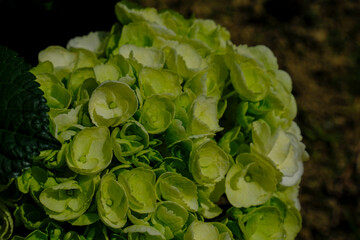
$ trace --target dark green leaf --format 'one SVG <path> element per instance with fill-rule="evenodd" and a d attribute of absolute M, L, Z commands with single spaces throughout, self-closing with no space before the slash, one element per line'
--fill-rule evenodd
<path fill-rule="evenodd" d="M 9 178 L 13 178 L 19 176 L 22 170 L 31 166 L 33 157 L 38 156 L 41 151 L 49 149 L 59 149 L 61 145 L 51 134 L 49 130 L 49 123 L 48 114 L 49 108 L 46 104 L 46 100 L 43 96 L 43 92 L 39 88 L 39 84 L 35 82 L 35 76 L 29 72 L 30 67 L 14 52 L 0 45 L 0 139 L 1 143 L 0 148 L 0 183 L 7 183 Z"/>

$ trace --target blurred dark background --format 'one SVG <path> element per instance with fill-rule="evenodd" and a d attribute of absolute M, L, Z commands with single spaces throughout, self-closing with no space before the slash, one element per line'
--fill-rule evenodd
<path fill-rule="evenodd" d="M 311 157 L 306 163 L 300 191 L 300 199 L 302 206 L 303 228 L 297 239 L 312 240 L 317 239 L 340 240 L 351 240 L 360 239 L 360 161 L 360 1 L 355 0 L 198 0 L 133 0 L 143 6 L 164 9 L 171 8 L 188 17 L 193 15 L 199 18 L 211 18 L 231 31 L 232 41 L 237 44 L 246 44 L 250 46 L 261 44 L 268 46 L 278 58 L 280 68 L 286 70 L 292 76 L 294 88 L 293 93 L 297 99 L 298 109 L 297 122 L 301 129 L 307 149 Z M 4 45 L 18 52 L 28 62 L 33 65 L 37 64 L 37 53 L 50 45 L 66 46 L 67 41 L 73 37 L 86 34 L 91 31 L 109 30 L 116 19 L 114 11 L 115 0 L 98 1 L 58 0 L 0 0 L 0 45 Z"/>

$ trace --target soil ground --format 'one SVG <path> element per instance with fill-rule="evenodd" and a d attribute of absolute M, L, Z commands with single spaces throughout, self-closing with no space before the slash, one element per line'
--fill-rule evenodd
<path fill-rule="evenodd" d="M 313 240 L 317 239 L 340 240 L 351 240 L 360 239 L 360 66 L 360 0 L 229 0 L 136 0 L 140 5 L 162 9 L 171 8 L 188 17 L 194 15 L 199 18 L 209 18 L 226 27 L 231 33 L 232 41 L 237 44 L 246 44 L 250 46 L 261 44 L 270 47 L 277 57 L 280 68 L 286 70 L 292 77 L 295 97 L 298 105 L 298 115 L 296 120 L 301 129 L 310 159 L 305 165 L 305 170 L 301 184 L 300 199 L 302 207 L 303 228 L 297 239 Z M 75 36 L 98 30 L 108 30 L 114 21 L 113 6 L 116 1 L 111 0 L 85 7 L 75 1 L 35 0 L 24 1 L 16 0 L 0 0 L 0 43 L 16 50 L 31 63 L 36 63 L 37 53 L 49 45 L 65 45 L 67 40 Z M 107 13 L 95 18 L 102 11 Z"/>

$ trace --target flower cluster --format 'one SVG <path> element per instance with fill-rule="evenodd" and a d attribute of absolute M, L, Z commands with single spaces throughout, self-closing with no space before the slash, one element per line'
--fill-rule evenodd
<path fill-rule="evenodd" d="M 34 165 L 14 181 L 19 192 L 32 198 L 21 198 L 16 206 L 15 215 L 19 222 L 32 231 L 26 239 L 45 239 L 55 235 L 67 239 L 183 239 L 187 240 L 270 239 L 294 239 L 302 226 L 297 193 L 303 170 L 303 163 L 307 156 L 298 125 L 293 121 L 296 114 L 296 104 L 292 93 L 292 83 L 288 74 L 279 68 L 274 54 L 265 46 L 234 45 L 227 30 L 213 21 L 193 18 L 187 19 L 172 11 L 159 12 L 151 8 L 139 9 L 130 7 L 124 3 L 118 3 L 115 8 L 119 23 L 114 24 L 110 32 L 93 32 L 88 35 L 71 39 L 66 47 L 50 46 L 39 53 L 39 64 L 31 70 L 40 84 L 50 109 L 50 128 L 53 134 L 62 144 L 61 151 L 45 151 L 34 161 Z M 16 235 L 15 239 L 25 239 Z"/>

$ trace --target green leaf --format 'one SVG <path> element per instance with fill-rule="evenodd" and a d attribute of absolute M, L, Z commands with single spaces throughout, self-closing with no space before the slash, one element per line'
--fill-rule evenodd
<path fill-rule="evenodd" d="M 238 239 L 243 240 L 244 238 L 239 226 L 237 222 L 232 220 L 227 220 L 227 221 L 226 225 L 231 232 L 232 232 L 233 236 L 235 236 L 235 239 Z"/>
<path fill-rule="evenodd" d="M 32 158 L 38 156 L 41 151 L 49 149 L 59 149 L 61 145 L 51 134 L 49 130 L 49 123 L 48 114 L 49 108 L 46 103 L 43 93 L 39 88 L 39 84 L 35 82 L 35 78 L 29 71 L 29 66 L 25 64 L 22 58 L 18 57 L 16 53 L 4 47 L 0 46 L 0 138 L 1 142 L 0 151 L 0 183 L 7 183 L 9 179 L 20 175 L 22 170 L 31 166 L 32 162 Z"/>
<path fill-rule="evenodd" d="M 9 188 L 9 187 L 13 181 L 15 179 L 9 179 L 8 182 L 4 183 L 6 184 L 1 184 L 0 182 L 0 192 L 4 191 Z"/>

